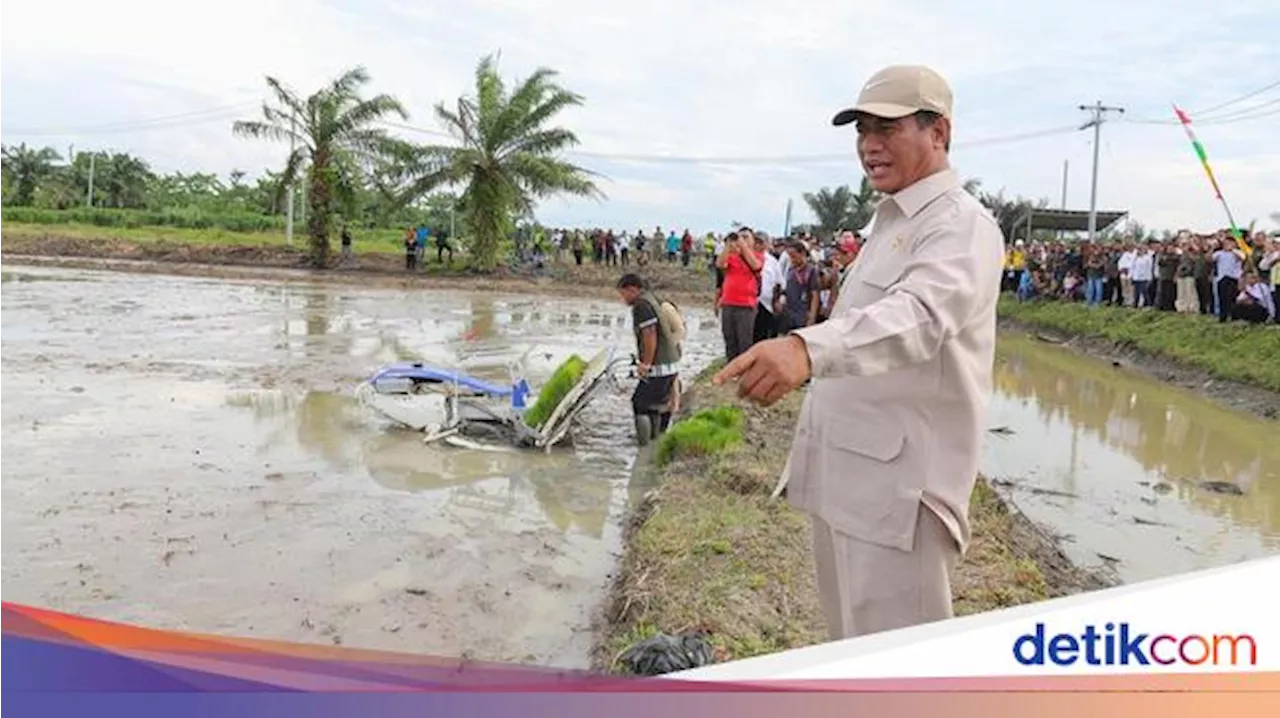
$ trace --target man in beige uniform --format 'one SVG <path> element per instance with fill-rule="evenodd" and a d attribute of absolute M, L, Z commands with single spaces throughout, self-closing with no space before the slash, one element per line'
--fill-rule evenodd
<path fill-rule="evenodd" d="M 740 395 L 768 406 L 812 378 L 801 412 L 785 474 L 790 502 L 812 515 L 820 599 L 834 640 L 951 617 L 950 575 L 969 540 L 968 503 L 977 471 L 993 365 L 996 303 L 1002 271 L 1003 237 L 991 215 L 966 191 L 948 163 L 952 95 L 945 81 L 927 67 L 897 66 L 880 71 L 867 82 L 855 106 L 834 116 L 834 125 L 856 124 L 858 153 L 870 183 L 887 197 L 876 210 L 872 233 L 843 280 L 829 321 L 753 347 L 715 376 L 717 384 L 737 377 Z"/>

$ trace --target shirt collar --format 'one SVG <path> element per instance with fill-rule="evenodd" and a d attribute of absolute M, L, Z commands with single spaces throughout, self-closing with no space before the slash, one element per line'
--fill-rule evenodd
<path fill-rule="evenodd" d="M 890 196 L 889 200 L 893 201 L 907 218 L 912 218 L 931 202 L 945 193 L 961 186 L 959 179 L 954 170 L 947 168 L 926 177 Z"/>

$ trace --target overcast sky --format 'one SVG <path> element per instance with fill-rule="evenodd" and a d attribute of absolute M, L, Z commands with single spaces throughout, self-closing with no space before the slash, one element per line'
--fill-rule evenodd
<path fill-rule="evenodd" d="M 1061 201 L 1063 162 L 1068 161 L 1067 205 L 1088 209 L 1093 132 L 1066 131 L 1013 143 L 988 140 L 1077 126 L 1087 118 L 1077 107 L 1097 100 L 1126 108 L 1125 119 L 1103 126 L 1098 208 L 1125 209 L 1150 228 L 1221 227 L 1225 217 L 1169 107 L 1174 100 L 1190 112 L 1237 220 L 1275 227 L 1268 214 L 1280 211 L 1280 8 L 1274 0 L 1001 2 L 775 0 L 614 2 L 609 0 L 227 0 L 204 2 L 10 0 L 2 30 L 3 142 L 136 152 L 160 171 L 259 172 L 282 163 L 283 147 L 233 138 L 231 121 L 256 115 L 270 74 L 306 93 L 354 64 L 364 64 L 373 76 L 372 90 L 398 95 L 415 125 L 438 131 L 431 107 L 469 91 L 478 57 L 500 49 L 502 74 L 516 78 L 543 64 L 559 71 L 563 83 L 586 97 L 586 104 L 560 118 L 582 141 L 577 161 L 601 173 L 607 201 L 555 200 L 540 206 L 543 223 L 724 229 L 732 220 L 780 231 L 788 198 L 795 201 L 797 222 L 808 218 L 801 193 L 860 179 L 851 130 L 830 127 L 832 112 L 851 102 L 866 77 L 884 64 L 928 63 L 950 80 L 955 94 L 953 166 L 991 189 Z M 765 158 L 755 162 L 699 163 L 634 159 L 635 155 L 707 158 Z M 804 155 L 836 155 L 834 162 L 786 161 Z M 138 131 L 137 121 L 187 115 Z M 1202 115 L 1197 113 L 1269 86 L 1262 92 Z"/>

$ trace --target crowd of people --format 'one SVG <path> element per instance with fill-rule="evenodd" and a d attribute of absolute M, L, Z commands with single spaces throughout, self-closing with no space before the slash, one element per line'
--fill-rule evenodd
<path fill-rule="evenodd" d="M 570 261 L 579 266 L 589 259 L 592 263 L 613 266 L 645 266 L 651 261 L 662 261 L 690 266 L 695 259 L 714 256 L 718 246 L 714 232 L 698 238 L 688 229 L 678 232 L 657 226 L 651 233 L 641 229 L 634 233 L 602 229 L 561 229 L 523 228 L 517 232 L 515 240 L 517 255 L 540 266 L 548 260 L 563 263 Z"/>
<path fill-rule="evenodd" d="M 824 245 L 807 232 L 798 232 L 789 237 L 770 238 L 767 234 L 744 227 L 714 241 L 716 283 L 715 309 L 720 318 L 724 337 L 726 360 L 731 361 L 756 343 L 801 328 L 825 321 L 835 303 L 842 275 L 859 253 L 862 241 L 855 231 L 841 231 L 831 245 Z"/>
<path fill-rule="evenodd" d="M 1214 316 L 1223 322 L 1238 320 L 1254 324 L 1280 323 L 1277 302 L 1280 298 L 1280 239 L 1258 232 L 1243 239 L 1243 247 L 1227 230 L 1201 236 L 1184 230 L 1168 241 L 1152 240 L 1139 242 L 1129 239 L 1116 243 L 1017 241 L 1006 251 L 1003 290 L 1015 293 L 1020 300 L 1051 299 L 1097 305 L 1101 304 Z"/>
<path fill-rule="evenodd" d="M 447 228 L 431 228 L 425 225 L 407 228 L 403 240 L 406 270 L 412 271 L 421 267 L 425 268 L 425 254 L 430 245 L 434 244 L 437 251 L 437 263 L 445 264 L 444 255 L 448 253 L 448 262 L 452 263 L 454 254 Z M 342 235 L 343 259 L 349 259 L 351 243 L 349 233 L 345 227 Z"/>
<path fill-rule="evenodd" d="M 664 261 L 690 263 L 692 254 L 706 256 L 716 277 L 715 308 L 720 320 L 728 362 L 756 343 L 790 331 L 826 321 L 834 305 L 842 275 L 857 256 L 863 242 L 855 231 L 841 231 L 833 243 L 825 245 L 806 232 L 797 232 L 788 237 L 771 238 L 765 233 L 744 227 L 722 236 L 707 235 L 699 253 L 688 246 L 691 235 L 685 231 L 682 245 L 668 239 L 663 252 Z M 644 445 L 665 431 L 679 405 L 681 391 L 678 372 L 684 328 L 678 307 L 652 293 L 638 273 L 626 272 L 616 285 L 623 302 L 632 309 L 632 325 L 636 335 L 636 375 L 639 380 L 632 398 L 638 440 Z M 576 236 L 606 239 L 597 244 L 592 261 L 612 264 L 609 239 L 623 236 L 604 231 L 585 233 L 556 231 L 551 234 L 554 242 L 566 235 L 572 243 Z M 617 255 L 617 262 L 646 246 L 624 243 Z M 574 250 L 574 261 L 581 262 L 580 250 Z M 662 237 L 660 229 L 653 236 Z"/>

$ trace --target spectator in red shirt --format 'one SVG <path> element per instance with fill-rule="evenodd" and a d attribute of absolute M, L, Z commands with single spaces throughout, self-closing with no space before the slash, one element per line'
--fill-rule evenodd
<path fill-rule="evenodd" d="M 727 361 L 731 361 L 750 347 L 752 342 L 756 309 L 759 293 L 759 277 L 764 261 L 763 252 L 755 249 L 753 232 L 748 228 L 727 236 L 724 252 L 717 258 L 717 265 L 724 273 L 724 279 L 717 301 L 720 312 Z"/>
<path fill-rule="evenodd" d="M 694 246 L 694 240 L 693 236 L 687 228 L 683 234 L 680 245 L 682 266 L 689 266 Z"/>

